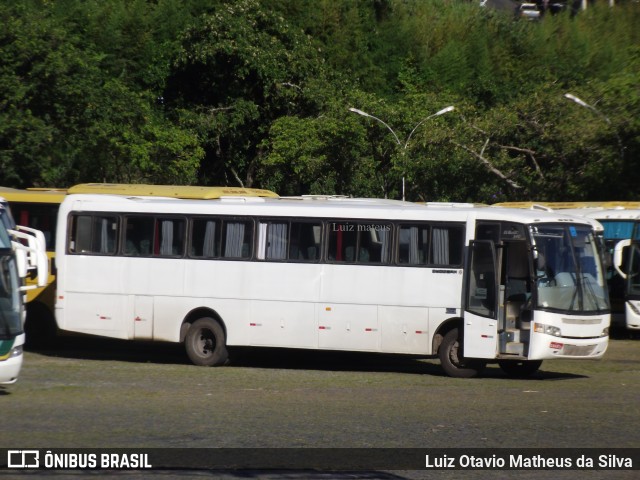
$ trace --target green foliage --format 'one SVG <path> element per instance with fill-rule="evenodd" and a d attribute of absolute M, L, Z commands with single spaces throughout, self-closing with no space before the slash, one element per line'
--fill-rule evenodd
<path fill-rule="evenodd" d="M 256 0 L 245 0 L 223 4 L 213 13 L 204 15 L 185 34 L 175 62 L 175 70 L 170 79 L 167 95 L 168 102 L 191 111 L 190 118 L 196 127 L 207 153 L 198 180 L 205 184 L 221 177 L 250 186 L 262 155 L 259 146 L 268 134 L 271 123 L 281 116 L 298 110 L 295 102 L 313 102 L 306 97 L 307 82 L 322 75 L 321 63 L 308 38 L 298 28 L 290 26 L 278 13 L 267 10 Z"/>
<path fill-rule="evenodd" d="M 637 199 L 640 150 L 640 5 L 618 2 L 614 9 L 600 1 L 583 13 L 550 15 L 537 22 L 515 20 L 513 13 L 478 7 L 477 3 L 458 0 L 173 0 L 30 0 L 0 4 L 0 63 L 0 184 L 19 187 L 37 185 L 63 186 L 86 181 L 223 184 L 267 187 L 285 194 L 327 193 L 401 198 L 403 178 L 407 200 L 490 202 L 513 199 L 564 200 Z M 589 104 L 582 107 L 563 96 L 569 91 Z M 456 110 L 439 117 L 431 116 L 449 104 Z M 378 119 L 350 113 L 349 107 L 360 109 Z"/>
<path fill-rule="evenodd" d="M 0 172 L 2 184 L 14 186 L 48 185 L 63 186 L 82 181 L 153 181 L 183 183 L 192 182 L 204 153 L 193 132 L 170 120 L 156 105 L 157 96 L 135 81 L 136 75 L 114 75 L 113 51 L 99 50 L 93 40 L 99 25 L 88 21 L 91 12 L 82 1 L 68 1 L 58 3 L 40 2 L 0 7 L 0 11 L 6 28 L 0 33 L 3 46 L 0 79 L 0 160 L 4 168 Z M 133 63 L 131 69 L 141 72 Z"/>

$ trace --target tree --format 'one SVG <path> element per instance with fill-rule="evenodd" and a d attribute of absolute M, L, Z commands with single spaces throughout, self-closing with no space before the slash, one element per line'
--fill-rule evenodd
<path fill-rule="evenodd" d="M 235 183 L 246 186 L 253 185 L 258 167 L 264 154 L 261 146 L 269 131 L 272 122 L 281 116 L 313 108 L 313 99 L 305 97 L 306 85 L 311 79 L 323 77 L 321 61 L 307 36 L 300 30 L 292 27 L 277 13 L 266 9 L 256 0 L 224 3 L 213 13 L 204 15 L 199 23 L 185 33 L 165 97 L 170 107 L 189 110 L 186 117 L 199 134 L 206 156 L 199 172 L 199 181 L 206 184 L 213 182 Z"/>
<path fill-rule="evenodd" d="M 104 64 L 109 55 L 95 49 L 79 32 L 79 28 L 61 20 L 69 20 L 69 10 L 62 16 L 54 4 L 21 4 L 0 7 L 0 12 L 7 28 L 0 33 L 3 45 L 0 78 L 0 160 L 4 167 L 1 174 L 3 184 L 18 186 L 46 185 L 63 186 L 82 181 L 146 181 L 187 183 L 193 181 L 203 153 L 193 132 L 166 116 L 162 106 L 158 105 L 154 93 L 139 86 L 125 76 L 114 76 Z M 76 2 L 66 2 L 69 7 Z"/>

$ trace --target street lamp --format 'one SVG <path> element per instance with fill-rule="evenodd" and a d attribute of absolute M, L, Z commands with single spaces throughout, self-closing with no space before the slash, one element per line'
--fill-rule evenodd
<path fill-rule="evenodd" d="M 439 116 L 455 109 L 455 106 L 448 106 L 429 116 L 418 122 L 407 137 L 404 146 L 395 131 L 385 122 L 379 118 L 358 109 L 352 107 L 348 110 L 362 116 L 371 118 L 383 124 L 392 134 L 398 146 L 402 149 L 403 159 L 403 171 L 405 166 L 404 157 L 410 139 L 418 127 L 426 121 L 437 116 Z M 403 172 L 402 183 L 402 200 L 405 201 L 405 176 Z"/>
<path fill-rule="evenodd" d="M 570 93 L 566 93 L 564 96 L 568 99 L 573 101 L 579 105 L 583 107 L 587 108 L 591 110 L 601 117 L 609 124 L 611 124 L 611 122 L 608 117 L 607 117 L 598 110 L 593 106 L 587 103 L 576 96 Z"/>
<path fill-rule="evenodd" d="M 581 99 L 571 93 L 567 93 L 563 96 L 579 105 L 592 111 L 602 118 L 609 126 L 613 125 L 609 118 L 593 106 L 587 103 Z M 614 127 L 614 132 L 616 136 L 619 150 L 620 150 L 620 158 L 623 159 L 624 157 L 624 148 L 620 137 L 616 129 Z"/>

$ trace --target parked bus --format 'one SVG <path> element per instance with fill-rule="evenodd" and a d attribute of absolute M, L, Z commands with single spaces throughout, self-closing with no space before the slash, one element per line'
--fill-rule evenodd
<path fill-rule="evenodd" d="M 592 227 L 586 219 L 545 212 L 511 209 L 430 207 L 390 200 L 306 197 L 294 198 L 229 197 L 211 201 L 103 195 L 68 195 L 59 211 L 56 250 L 58 273 L 56 316 L 60 329 L 115 338 L 181 342 L 195 365 L 222 365 L 228 360 L 228 346 L 254 346 L 380 352 L 438 357 L 446 373 L 458 377 L 478 376 L 487 362 L 496 362 L 511 376 L 535 373 L 545 358 L 595 359 L 602 357 L 608 345 L 609 305 L 604 274 Z"/>
<path fill-rule="evenodd" d="M 66 189 L 45 189 L 41 188 L 25 189 L 16 189 L 4 187 L 0 187 L 0 195 L 8 201 L 15 220 L 18 224 L 37 229 L 43 232 L 46 246 L 46 254 L 49 259 L 48 278 L 44 285 L 38 287 L 32 279 L 27 278 L 27 284 L 36 287 L 27 291 L 26 319 L 25 328 L 29 342 L 36 343 L 40 341 L 50 339 L 56 332 L 54 312 L 55 296 L 55 276 L 56 272 L 54 257 L 56 226 L 59 206 L 66 195 Z"/>
<path fill-rule="evenodd" d="M 23 362 L 23 347 L 25 339 L 24 328 L 24 292 L 32 288 L 24 284 L 26 278 L 32 269 L 37 284 L 45 285 L 47 277 L 47 263 L 44 245 L 44 237 L 41 232 L 15 225 L 6 201 L 0 197 L 0 359 L 0 386 L 14 383 L 17 379 Z"/>
<path fill-rule="evenodd" d="M 605 256 L 606 276 L 610 298 L 613 325 L 631 330 L 640 330 L 640 291 L 634 282 L 635 275 L 628 276 L 625 270 L 632 268 L 638 260 L 630 256 L 630 248 L 635 239 L 640 238 L 640 202 L 628 201 L 604 201 L 600 202 L 508 202 L 495 205 L 528 208 L 535 208 L 539 206 L 556 210 L 560 212 L 583 216 L 595 220 L 602 225 L 602 235 L 603 252 Z M 618 264 L 614 258 L 614 252 L 618 252 Z"/>
<path fill-rule="evenodd" d="M 639 255 L 640 241 L 640 205 L 636 209 L 620 208 L 593 213 L 589 216 L 597 216 L 605 229 L 605 240 L 613 258 L 609 274 L 612 310 L 612 322 L 623 325 L 629 330 L 635 331 L 640 330 L 640 259 Z"/>
<path fill-rule="evenodd" d="M 620 241 L 615 247 L 614 252 L 614 267 L 619 275 L 624 280 L 625 308 L 625 315 L 626 327 L 631 330 L 640 330 L 640 224 L 636 223 L 633 238 Z"/>
<path fill-rule="evenodd" d="M 35 344 L 49 341 L 57 332 L 54 309 L 55 301 L 55 278 L 56 274 L 55 255 L 55 237 L 58 211 L 61 203 L 67 194 L 77 193 L 116 194 L 138 196 L 161 196 L 177 198 L 212 199 L 227 195 L 277 196 L 277 194 L 267 190 L 232 187 L 212 187 L 130 184 L 96 183 L 87 183 L 73 186 L 67 189 L 51 188 L 37 188 L 19 189 L 0 187 L 0 193 L 9 203 L 19 224 L 43 231 L 45 237 L 47 254 L 50 260 L 48 280 L 44 286 L 29 290 L 27 294 L 27 308 L 25 328 L 29 342 Z M 28 284 L 34 284 L 32 280 L 27 279 Z"/>

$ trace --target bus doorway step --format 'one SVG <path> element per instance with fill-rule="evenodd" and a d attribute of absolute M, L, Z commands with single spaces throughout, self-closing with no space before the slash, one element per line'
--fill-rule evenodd
<path fill-rule="evenodd" d="M 506 330 L 500 333 L 500 353 L 503 354 L 513 355 L 524 356 L 524 344 L 520 338 L 520 330 Z"/>

